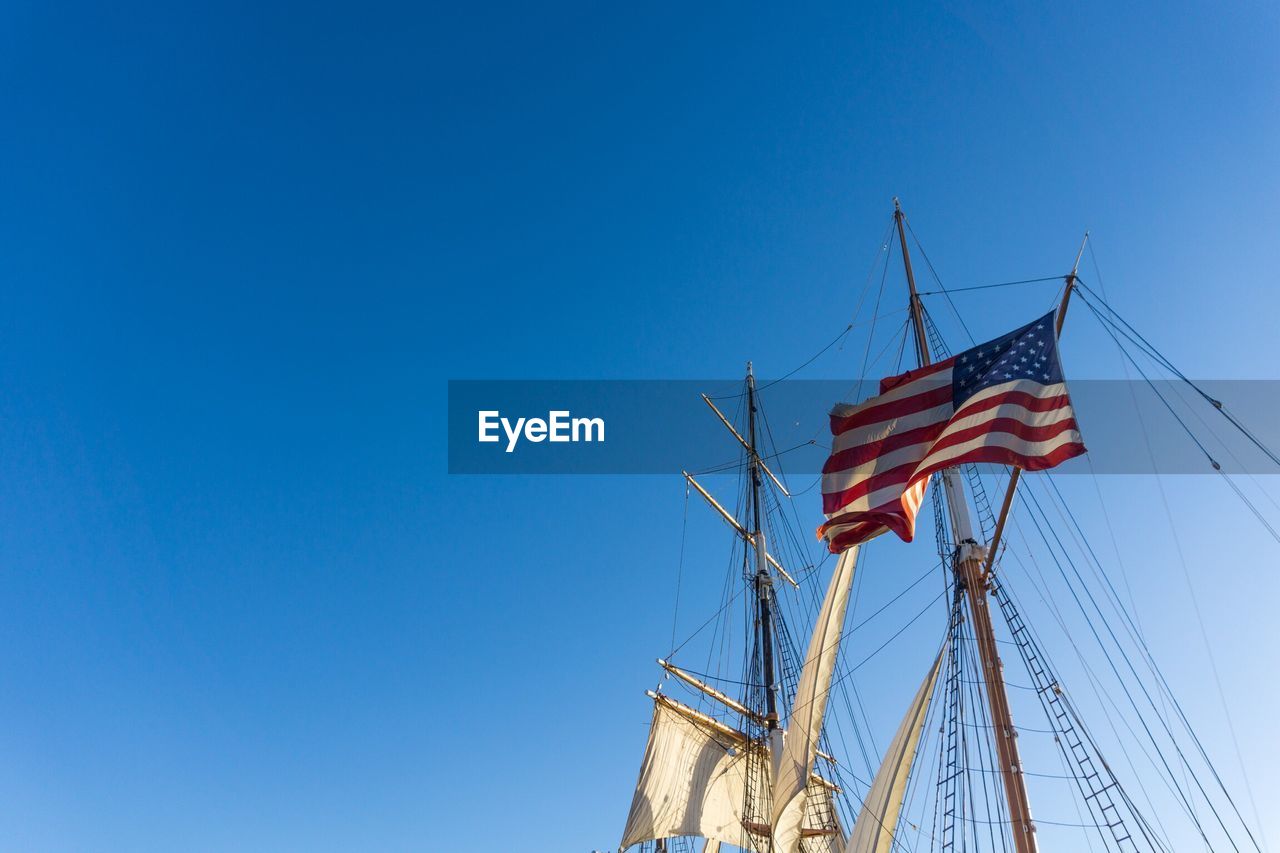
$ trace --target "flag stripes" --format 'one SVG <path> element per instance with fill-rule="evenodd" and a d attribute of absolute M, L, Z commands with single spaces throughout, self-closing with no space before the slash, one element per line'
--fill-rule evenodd
<path fill-rule="evenodd" d="M 890 530 L 907 542 L 913 539 L 915 522 L 931 474 L 949 467 L 976 462 L 1017 465 L 1032 471 L 1052 467 L 1085 451 L 1057 358 L 1055 336 L 1044 331 L 1051 315 L 997 340 L 932 365 L 881 381 L 881 394 L 857 406 L 838 405 L 831 414 L 833 445 L 822 476 L 823 509 L 828 521 L 818 530 L 835 553 Z"/>

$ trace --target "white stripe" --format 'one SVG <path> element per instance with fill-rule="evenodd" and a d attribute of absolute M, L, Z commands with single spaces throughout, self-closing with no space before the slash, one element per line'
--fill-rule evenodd
<path fill-rule="evenodd" d="M 839 516 L 847 513 L 865 511 L 879 507 L 900 497 L 909 478 L 910 471 L 903 480 L 896 482 L 846 504 L 836 511 L 827 515 L 828 518 Z"/>
<path fill-rule="evenodd" d="M 919 462 L 925 458 L 935 441 L 931 440 L 903 447 L 876 457 L 860 465 L 824 474 L 822 478 L 822 493 L 831 494 L 844 491 L 865 478 L 887 472 L 902 465 Z M 909 478 L 910 471 L 905 471 L 902 478 L 904 484 Z"/>
<path fill-rule="evenodd" d="M 1010 418 L 1034 428 L 1047 426 L 1074 418 L 1074 412 L 1070 405 L 1042 412 L 1032 412 L 1023 403 L 1009 402 L 967 416 L 962 413 L 985 400 L 1015 392 L 1023 392 L 1041 400 L 1067 394 L 1065 383 L 1043 384 L 1029 379 L 1019 379 L 986 388 L 966 401 L 958 413 L 953 413 L 951 402 L 925 411 L 849 430 L 833 439 L 833 454 L 868 444 L 960 414 L 932 442 L 915 444 L 895 450 L 853 467 L 822 475 L 823 494 L 840 493 L 869 478 L 915 462 L 914 470 L 946 463 L 983 447 L 1001 447 L 1027 457 L 1045 456 L 1064 446 L 1083 442 L 1077 430 L 1068 430 L 1050 439 L 1037 442 L 1024 440 L 1004 431 L 987 432 L 956 446 L 929 453 L 929 449 L 945 437 L 989 423 L 1000 418 Z M 827 514 L 828 519 L 888 506 L 888 512 L 896 511 L 892 504 L 896 500 L 911 526 L 924 499 L 928 478 L 919 479 L 908 491 L 903 488 L 915 476 L 906 476 L 902 480 L 882 487 Z M 942 377 L 951 375 L 949 370 L 940 374 L 910 383 L 839 414 L 847 416 L 868 408 L 934 390 L 943 384 Z M 860 520 L 828 527 L 824 536 L 829 540 L 872 523 Z"/>
<path fill-rule="evenodd" d="M 1003 417 L 1013 418 L 1032 427 L 1043 427 L 1074 417 L 1074 413 L 1070 405 L 1041 412 L 1032 412 L 1019 402 L 1008 402 L 952 421 L 932 442 L 909 445 L 879 456 L 862 464 L 823 475 L 822 490 L 823 494 L 833 494 L 850 488 L 859 480 L 925 458 L 929 448 L 946 437 Z M 972 399 L 978 401 L 1014 391 L 1026 391 L 1042 399 L 1065 394 L 1065 386 L 1060 383 L 1045 387 L 1024 379 L 984 390 Z M 888 429 L 886 434 L 877 436 L 874 440 L 879 440 L 902 431 L 895 428 L 896 420 L 875 426 Z M 872 427 L 848 431 L 845 435 L 860 433 Z M 962 410 L 968 409 L 968 400 Z"/>
<path fill-rule="evenodd" d="M 956 434 L 964 430 L 980 426 L 1000 418 L 1012 418 L 1030 427 L 1043 427 L 1074 418 L 1074 412 L 1070 405 L 1041 412 L 1032 412 L 1020 403 L 1010 402 L 969 416 L 960 418 L 948 424 L 933 443 L 937 444 L 945 438 Z"/>
<path fill-rule="evenodd" d="M 916 470 L 955 458 L 980 447 L 1003 447 L 1028 457 L 1046 455 L 1064 445 L 1083 442 L 1078 430 L 1066 430 L 1057 437 L 1038 442 L 1029 442 L 1018 438 L 1010 433 L 1000 432 L 987 433 L 969 441 L 927 456 L 921 461 Z M 902 481 L 888 485 L 846 504 L 825 517 L 829 519 L 855 512 L 864 512 L 884 505 L 904 494 L 904 485 L 915 476 L 911 475 Z M 917 486 L 927 484 L 927 479 L 917 483 Z"/>
<path fill-rule="evenodd" d="M 897 498 L 898 502 L 897 506 L 891 505 L 887 506 L 884 511 L 892 513 L 901 512 L 914 527 L 914 520 L 922 503 L 930 479 L 925 478 L 905 492 L 900 488 L 893 489 L 890 494 L 878 503 L 858 510 L 854 504 L 833 515 L 839 515 L 849 512 L 865 511 L 870 508 L 882 506 Z M 830 541 L 847 532 L 859 527 L 875 523 L 864 519 L 860 519 L 844 523 L 832 525 L 824 529 L 824 538 Z M 883 530 L 877 531 L 875 535 L 885 531 Z"/>
<path fill-rule="evenodd" d="M 857 540 L 854 544 L 863 544 L 889 531 L 888 527 L 881 525 L 877 526 L 864 522 L 860 522 L 852 525 L 843 525 L 825 530 L 822 538 L 829 542 L 833 542 L 839 537 L 858 528 L 864 528 L 864 532 L 856 532 Z"/>
<path fill-rule="evenodd" d="M 1081 434 L 1076 430 L 1067 430 L 1053 438 L 1037 442 L 1029 442 L 1019 438 L 1010 433 L 998 432 L 987 433 L 972 440 L 929 455 L 922 463 L 921 467 L 930 467 L 940 463 L 944 464 L 975 449 L 983 447 L 1002 447 L 1024 456 L 1035 457 L 1046 455 L 1062 446 L 1075 443 L 1083 444 Z"/>
<path fill-rule="evenodd" d="M 952 383 L 954 366 L 931 375 L 914 380 L 871 398 L 857 405 L 839 404 L 833 408 L 832 414 L 841 417 L 845 417 L 872 406 L 897 401 L 916 394 L 927 392 Z"/>
<path fill-rule="evenodd" d="M 1035 380 L 1019 379 L 988 387 L 966 399 L 957 412 L 958 415 L 971 405 L 992 397 L 1016 391 L 1023 392 L 1042 399 L 1059 396 L 1068 394 L 1065 383 L 1057 383 L 1046 385 Z"/>
<path fill-rule="evenodd" d="M 899 434 L 945 420 L 951 417 L 954 412 L 952 402 L 949 400 L 942 404 L 926 410 L 850 429 L 833 437 L 832 452 L 834 453 L 880 440 L 890 435 Z"/>

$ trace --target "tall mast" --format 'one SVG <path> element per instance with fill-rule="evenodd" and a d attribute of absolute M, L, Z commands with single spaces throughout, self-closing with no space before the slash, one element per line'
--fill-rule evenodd
<path fill-rule="evenodd" d="M 762 522 L 760 491 L 762 482 L 757 444 L 755 380 L 752 365 L 747 364 L 748 420 L 749 432 L 748 441 L 753 533 L 756 558 L 756 571 L 754 582 L 757 604 L 757 613 L 761 634 L 762 662 L 766 704 L 765 721 L 770 734 L 778 729 L 778 718 L 773 652 L 771 613 L 771 595 L 772 581 L 768 572 L 766 542 Z"/>
<path fill-rule="evenodd" d="M 901 209 L 899 199 L 894 197 L 894 218 L 900 241 L 901 250 L 910 296 L 910 310 L 915 332 L 915 340 L 919 364 L 923 366 L 930 363 L 930 356 L 922 316 L 922 305 L 916 288 L 912 266 L 904 231 L 904 215 Z"/>
<path fill-rule="evenodd" d="M 957 582 L 966 592 L 981 663 L 1002 780 L 1008 806 L 1016 853 L 1036 853 L 1038 847 L 1016 740 L 1017 734 L 1013 725 L 1003 678 L 1003 672 L 987 602 L 987 579 L 984 571 L 985 549 L 975 541 L 964 488 L 957 480 L 954 467 L 941 472 L 956 548 L 954 570 Z M 899 237 L 910 295 L 910 308 L 920 366 L 930 364 L 930 356 L 924 327 L 922 306 L 915 282 L 904 230 L 904 217 L 899 202 L 895 197 L 894 217 Z"/>

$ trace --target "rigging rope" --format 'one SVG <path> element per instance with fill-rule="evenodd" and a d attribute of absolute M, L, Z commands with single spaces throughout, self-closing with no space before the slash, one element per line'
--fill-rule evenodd
<path fill-rule="evenodd" d="M 1127 322 L 1106 301 L 1083 282 L 1077 279 L 1087 304 L 1115 340 L 1117 332 L 1191 388 L 1274 463 L 1280 466 L 1280 455 L 1267 446 L 1230 412 L 1222 402 L 1216 399 L 1183 373 Z M 1132 356 L 1126 355 L 1132 362 Z"/>
<path fill-rule="evenodd" d="M 1063 278 L 1062 274 L 1044 277 L 954 288 L 940 287 L 936 290 L 924 291 L 918 291 L 919 296 L 949 294 L 1029 284 L 1049 282 L 1061 282 Z M 912 236 L 919 248 L 919 243 L 913 231 Z M 925 254 L 923 248 L 920 248 L 921 254 Z"/>
<path fill-rule="evenodd" d="M 675 648 L 683 569 L 687 536 L 688 514 L 690 493 L 691 487 L 686 479 L 684 493 L 684 507 L 682 519 L 682 530 L 676 582 L 675 599 L 673 609 L 671 641 L 671 646 Z"/>
<path fill-rule="evenodd" d="M 1159 365 L 1164 367 L 1180 379 L 1211 405 L 1271 460 L 1280 465 L 1280 459 L 1227 410 L 1220 401 L 1216 400 L 1188 378 L 1115 310 L 1103 296 L 1082 284 L 1089 297 L 1083 300 L 1112 338 L 1119 349 L 1166 406 L 1185 431 L 1192 433 L 1185 422 L 1181 419 L 1138 365 L 1133 357 L 1121 344 L 1115 333 L 1117 331 Z M 1220 701 L 1253 812 L 1261 833 L 1261 821 L 1248 777 L 1216 663 L 1208 639 L 1199 606 L 1192 588 L 1190 575 L 1181 547 L 1161 478 L 1157 472 L 1156 479 L 1182 568 L 1212 672 Z M 1170 691 L 1170 697 L 1201 756 L 1254 846 L 1260 849 L 1251 829 L 1244 820 L 1237 806 L 1182 711 L 1180 705 Z M 1202 450 L 1212 466 L 1223 478 L 1232 490 L 1276 541 L 1280 543 L 1280 534 L 1265 518 L 1254 504 L 1197 440 L 1197 444 Z M 1090 244 L 1090 257 L 1101 288 L 1105 288 L 1093 248 Z M 1107 315 L 1103 314 L 1099 306 L 1106 309 Z"/>

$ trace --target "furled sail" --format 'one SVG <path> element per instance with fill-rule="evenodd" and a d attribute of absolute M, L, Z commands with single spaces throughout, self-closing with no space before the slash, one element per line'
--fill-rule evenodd
<path fill-rule="evenodd" d="M 922 683 L 885 754 L 882 764 L 864 801 L 844 853 L 890 853 L 894 843 L 894 835 L 905 795 L 906 787 L 944 653 L 945 647 L 939 654 Z"/>
<path fill-rule="evenodd" d="M 690 835 L 707 839 L 706 852 L 715 853 L 720 843 L 748 847 L 768 829 L 744 818 L 744 807 L 751 816 L 764 814 L 763 802 L 747 803 L 748 773 L 758 774 L 751 787 L 760 799 L 768 796 L 770 778 L 768 749 L 739 731 L 667 697 L 654 693 L 655 708 L 648 743 L 620 848 L 624 849 L 649 840 Z M 815 775 L 809 777 L 808 819 L 804 821 L 805 853 L 839 853 L 842 832 L 835 818 L 833 794 L 839 790 L 830 782 Z"/>
<path fill-rule="evenodd" d="M 774 846 L 775 853 L 795 853 L 800 849 L 802 824 L 806 813 L 808 783 L 817 755 L 832 677 L 838 654 L 845 615 L 856 566 L 858 550 L 857 546 L 841 553 L 816 622 L 799 680 L 775 780 L 772 793 Z"/>

